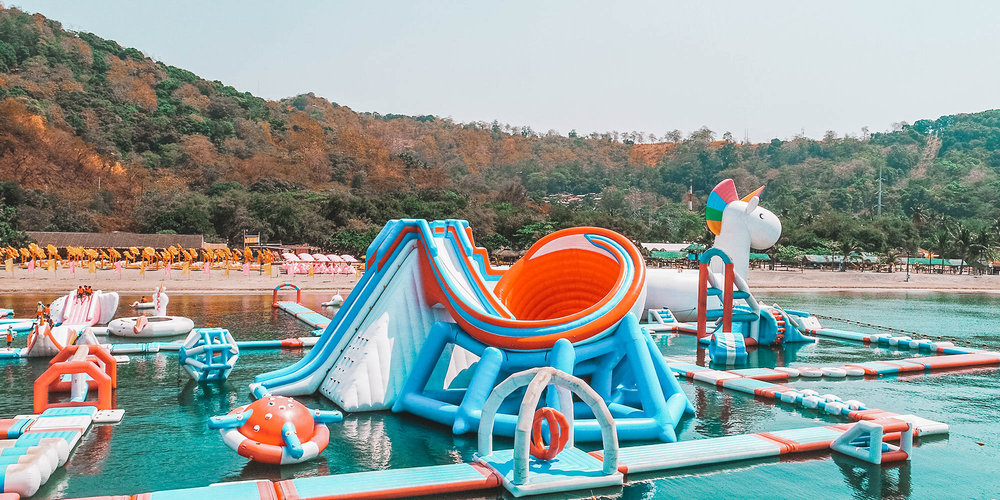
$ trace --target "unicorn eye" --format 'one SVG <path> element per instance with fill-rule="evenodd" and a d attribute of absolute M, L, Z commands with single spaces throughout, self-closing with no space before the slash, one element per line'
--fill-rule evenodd
<path fill-rule="evenodd" d="M 764 219 L 764 217 L 763 213 L 760 213 L 759 216 L 762 219 Z"/>

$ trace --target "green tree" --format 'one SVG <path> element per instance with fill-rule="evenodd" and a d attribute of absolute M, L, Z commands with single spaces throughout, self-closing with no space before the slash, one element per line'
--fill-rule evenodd
<path fill-rule="evenodd" d="M 21 247 L 28 244 L 28 239 L 26 233 L 18 229 L 18 218 L 17 209 L 12 206 L 3 206 L 0 210 L 0 245 L 5 246 L 10 246 Z"/>
<path fill-rule="evenodd" d="M 961 260 L 959 267 L 959 274 L 963 273 L 965 265 L 978 257 L 981 252 L 980 245 L 978 244 L 976 234 L 962 223 L 958 221 L 949 231 L 948 235 L 951 239 L 950 246 L 958 255 Z"/>
<path fill-rule="evenodd" d="M 944 262 L 945 254 L 949 252 L 951 248 L 952 240 L 951 236 L 949 235 L 947 231 L 938 231 L 934 236 L 931 242 L 932 247 L 937 252 L 938 256 L 941 260 L 941 271 L 943 272 L 945 266 Z M 933 260 L 931 260 L 932 267 L 933 269 Z"/>
<path fill-rule="evenodd" d="M 839 270 L 842 271 L 847 271 L 847 264 L 856 259 L 857 253 L 860 249 L 857 241 L 849 237 L 841 240 L 837 243 L 836 247 L 838 254 L 841 258 Z"/>

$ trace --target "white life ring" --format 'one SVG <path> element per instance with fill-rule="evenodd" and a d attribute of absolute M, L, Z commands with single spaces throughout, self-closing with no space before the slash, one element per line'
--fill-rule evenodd
<path fill-rule="evenodd" d="M 785 373 L 791 378 L 797 377 L 800 375 L 800 371 L 798 369 L 786 367 L 777 367 L 773 370 L 780 372 Z"/>

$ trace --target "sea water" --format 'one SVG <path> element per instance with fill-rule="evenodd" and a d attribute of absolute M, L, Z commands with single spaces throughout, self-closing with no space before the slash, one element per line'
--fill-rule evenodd
<path fill-rule="evenodd" d="M 305 349 L 244 351 L 229 380 L 223 385 L 195 385 L 179 367 L 174 353 L 135 355 L 118 369 L 117 405 L 127 411 L 120 425 L 92 427 L 65 467 L 56 472 L 35 498 L 54 498 L 137 493 L 251 479 L 278 479 L 471 461 L 476 448 L 475 435 L 452 436 L 450 428 L 407 415 L 377 412 L 347 414 L 343 422 L 330 425 L 330 445 L 318 459 L 283 467 L 249 462 L 224 445 L 218 432 L 206 429 L 207 419 L 250 401 L 247 386 L 257 374 L 292 364 L 304 355 Z M 625 488 L 577 493 L 557 498 L 764 498 L 994 498 L 1000 495 L 1000 384 L 997 369 L 977 369 L 948 373 L 847 380 L 794 380 L 790 385 L 861 401 L 871 407 L 943 421 L 952 427 L 949 436 L 920 438 L 911 462 L 877 467 L 827 452 L 793 455 L 787 459 L 752 460 L 631 477 Z M 1000 295 L 913 293 L 767 293 L 758 298 L 764 303 L 939 336 L 949 336 L 1000 351 Z M 845 421 L 817 411 L 769 403 L 744 394 L 681 380 L 681 385 L 698 412 L 681 423 L 677 431 L 683 440 L 833 424 Z M 171 295 L 170 314 L 191 317 L 198 327 L 227 327 L 239 341 L 309 336 L 309 328 L 287 314 L 270 308 L 270 295 Z M 903 350 L 867 347 L 851 342 L 821 339 L 818 343 L 777 349 L 763 348 L 750 353 L 754 366 L 840 365 L 846 362 L 907 358 L 918 354 Z M 46 359 L 0 361 L 0 418 L 32 412 L 32 383 L 47 367 Z M 692 362 L 700 359 L 692 336 L 657 335 L 660 351 L 674 360 Z M 37 300 L 51 301 L 56 295 L 0 296 L 0 307 L 14 308 L 21 317 L 29 314 Z M 328 297 L 304 293 L 303 304 L 331 315 L 318 304 Z M 311 407 L 330 409 L 334 406 L 322 397 L 298 398 Z M 825 326 L 853 330 L 869 330 L 827 320 Z M 497 447 L 511 447 L 511 440 L 497 439 Z M 123 305 L 117 316 L 135 314 Z M 122 304 L 130 303 L 139 296 L 122 296 Z M 448 498 L 485 498 L 459 495 Z"/>

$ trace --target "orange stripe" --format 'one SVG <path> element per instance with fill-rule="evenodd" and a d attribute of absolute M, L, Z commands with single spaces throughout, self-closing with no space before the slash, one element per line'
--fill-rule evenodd
<path fill-rule="evenodd" d="M 310 497 L 306 500 L 338 500 L 357 499 L 361 500 L 399 498 L 433 495 L 438 495 L 446 493 L 472 491 L 497 488 L 501 482 L 500 478 L 491 470 L 484 470 L 485 465 L 477 467 L 476 462 L 471 465 L 484 476 L 482 479 L 427 485 L 386 489 L 384 490 L 340 494 L 332 493 L 320 496 Z M 286 480 L 275 484 L 279 500 L 301 500 L 292 480 Z"/>
<path fill-rule="evenodd" d="M 573 234 L 589 234 L 602 236 L 614 240 L 625 248 L 627 255 L 621 255 L 610 247 L 598 241 L 593 242 L 622 259 L 630 258 L 635 265 L 635 276 L 627 288 L 625 297 L 606 314 L 588 324 L 562 332 L 542 336 L 524 337 L 510 337 L 491 333 L 474 326 L 457 314 L 453 305 L 445 300 L 444 305 L 451 310 L 456 320 L 470 335 L 487 344 L 517 350 L 528 350 L 550 348 L 559 338 L 566 338 L 572 342 L 578 342 L 613 327 L 624 315 L 628 313 L 641 294 L 645 283 L 645 266 L 637 250 L 627 239 L 615 232 L 600 228 L 579 227 L 556 232 L 543 238 L 536 243 L 522 261 L 530 260 L 531 256 L 551 240 Z M 464 312 L 480 321 L 496 326 L 520 329 L 529 329 L 564 324 L 585 317 L 609 303 L 614 294 L 609 292 L 601 301 L 586 309 L 568 316 L 543 320 L 506 320 L 482 314 L 470 309 L 460 301 L 458 305 Z M 625 274 L 621 271 L 612 290 L 617 290 L 624 285 Z M 441 291 L 447 294 L 454 296 L 450 289 Z M 435 269 L 436 275 L 441 273 Z M 431 262 L 432 269 L 435 263 Z"/>
<path fill-rule="evenodd" d="M 497 301 L 494 294 L 488 289 L 482 281 L 478 273 L 472 271 L 473 278 L 476 286 L 494 309 L 501 315 L 508 318 L 512 316 L 506 312 L 506 308 Z M 462 256 L 465 261 L 466 266 L 474 269 L 476 265 L 463 252 L 457 252 Z M 460 241 L 458 233 L 452 225 L 449 229 L 454 235 L 455 243 L 460 246 Z M 485 260 L 488 267 L 488 259 Z"/>
<path fill-rule="evenodd" d="M 798 442 L 778 436 L 768 432 L 753 434 L 758 437 L 781 446 L 780 454 L 785 454 L 797 451 Z"/>
<path fill-rule="evenodd" d="M 300 498 L 294 484 L 293 480 L 285 480 L 274 483 L 274 487 L 278 500 L 299 500 Z"/>
<path fill-rule="evenodd" d="M 473 254 L 481 256 L 484 263 L 484 273 L 491 276 L 502 276 L 504 272 L 492 268 L 487 250 L 484 248 L 476 246 L 471 227 L 464 227 L 469 241 L 473 248 Z"/>
<path fill-rule="evenodd" d="M 417 228 L 411 226 L 404 228 L 396 238 L 396 239 L 382 258 L 377 264 L 376 270 L 380 270 L 384 265 L 388 259 L 393 253 L 398 245 L 403 239 L 406 234 L 414 232 L 417 232 Z"/>
<path fill-rule="evenodd" d="M 261 480 L 257 482 L 258 493 L 260 500 L 276 500 L 278 497 L 274 485 L 271 481 L 265 480 Z"/>

